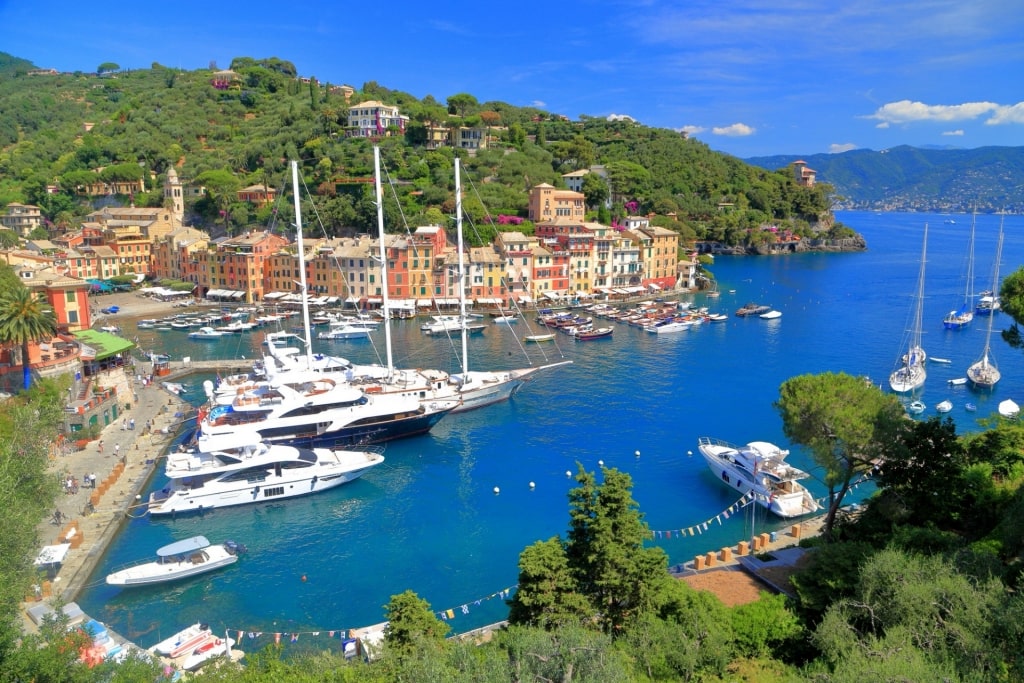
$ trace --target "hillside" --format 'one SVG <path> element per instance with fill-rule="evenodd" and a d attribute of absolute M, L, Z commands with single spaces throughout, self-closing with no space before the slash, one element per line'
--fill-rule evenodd
<path fill-rule="evenodd" d="M 392 127 L 379 141 L 391 182 L 386 217 L 391 230 L 410 225 L 445 222 L 452 212 L 452 148 L 427 149 L 428 133 L 464 128 L 479 131 L 488 148 L 460 151 L 471 187 L 465 207 L 478 231 L 472 240 L 488 242 L 496 229 L 485 217 L 503 215 L 526 218 L 528 189 L 542 182 L 564 187 L 562 174 L 601 165 L 608 181 L 583 184 L 593 219 L 609 224 L 627 213 L 657 214 L 656 223 L 677 231 L 687 240 L 706 239 L 734 245 L 768 240 L 761 226 L 784 225 L 802 236 L 831 225 L 829 187 L 803 188 L 786 172 L 769 172 L 712 150 L 673 131 L 590 117 L 572 122 L 534 108 L 517 107 L 501 102 L 479 102 L 468 92 L 449 96 L 443 105 L 429 95 L 422 100 L 371 81 L 357 88 L 299 78 L 292 63 L 278 58 L 234 58 L 229 73 L 215 67 L 187 72 L 155 64 L 149 69 L 122 71 L 112 64 L 97 73 L 32 74 L 30 64 L 0 52 L 0 193 L 0 207 L 10 202 L 34 203 L 57 226 L 72 226 L 101 199 L 86 193 L 98 182 L 146 183 L 144 191 L 102 200 L 158 207 L 164 200 L 156 188 L 172 165 L 182 179 L 206 191 L 188 205 L 190 223 L 218 234 L 273 224 L 274 206 L 259 210 L 234 198 L 237 189 L 258 183 L 277 188 L 281 197 L 288 189 L 287 161 L 300 160 L 303 179 L 317 196 L 316 215 L 328 235 L 375 230 L 375 209 L 366 179 L 373 174 L 371 139 L 347 136 L 349 106 L 372 100 L 399 107 L 408 120 L 404 131 Z"/>
<path fill-rule="evenodd" d="M 837 205 L 855 209 L 955 212 L 970 212 L 975 205 L 982 212 L 1007 210 L 1016 214 L 1024 210 L 1024 147 L 986 147 L 975 149 L 928 149 L 900 146 L 880 151 L 863 149 L 837 154 L 818 154 L 804 157 L 785 155 L 745 159 L 749 163 L 771 170 L 781 168 L 801 158 L 816 171 L 818 179 L 833 185 L 837 194 L 845 199 Z"/>

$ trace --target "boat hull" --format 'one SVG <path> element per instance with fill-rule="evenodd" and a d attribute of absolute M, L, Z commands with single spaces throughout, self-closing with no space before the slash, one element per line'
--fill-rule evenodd
<path fill-rule="evenodd" d="M 210 572 L 237 562 L 238 557 L 220 546 L 212 546 L 206 549 L 210 556 L 208 560 L 198 563 L 187 561 L 166 563 L 152 562 L 134 566 L 111 574 L 106 577 L 106 584 L 125 587 L 148 585 L 182 580 Z"/>

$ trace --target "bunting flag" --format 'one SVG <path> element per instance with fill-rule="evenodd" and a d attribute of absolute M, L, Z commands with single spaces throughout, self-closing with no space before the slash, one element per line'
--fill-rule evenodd
<path fill-rule="evenodd" d="M 729 519 L 742 509 L 753 502 L 753 494 L 745 494 L 741 498 L 721 512 L 703 522 L 688 527 L 668 530 L 649 530 L 650 539 L 671 539 L 675 537 L 691 537 L 702 534 L 707 531 L 710 525 L 715 522 L 722 526 L 722 519 Z"/>

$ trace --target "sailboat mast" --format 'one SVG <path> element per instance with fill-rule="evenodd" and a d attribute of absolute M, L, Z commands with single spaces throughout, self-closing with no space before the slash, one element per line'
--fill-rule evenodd
<path fill-rule="evenodd" d="M 394 370 L 393 363 L 392 351 L 388 289 L 388 273 L 385 244 L 384 221 L 380 165 L 380 151 L 378 146 L 374 146 L 375 182 L 375 193 L 376 199 L 379 245 L 379 256 L 381 264 L 381 278 L 382 306 L 384 317 L 386 356 L 388 375 L 392 375 Z"/>
<path fill-rule="evenodd" d="M 464 381 L 468 372 L 468 342 L 467 337 L 468 333 L 467 326 L 465 294 L 465 283 L 462 217 L 462 198 L 460 174 L 460 159 L 456 156 L 454 160 L 455 201 L 458 259 L 458 278 L 460 309 L 460 319 L 462 354 L 462 370 Z"/>
<path fill-rule="evenodd" d="M 998 236 L 993 276 L 992 289 L 993 297 L 998 296 L 999 284 L 999 272 L 1002 246 L 1004 237 L 1003 228 L 1003 218 L 1001 215 L 999 238 Z M 995 316 L 995 311 L 993 306 L 993 311 L 990 313 L 988 323 L 984 353 L 984 361 L 987 365 L 989 361 L 990 341 L 993 324 L 993 320 Z"/>
<path fill-rule="evenodd" d="M 313 368 L 312 355 L 311 332 L 305 263 L 299 188 L 297 160 L 291 161 L 294 202 L 297 236 L 297 242 L 301 296 L 301 302 L 303 318 L 303 327 L 305 334 L 304 342 L 306 354 L 307 368 Z"/>

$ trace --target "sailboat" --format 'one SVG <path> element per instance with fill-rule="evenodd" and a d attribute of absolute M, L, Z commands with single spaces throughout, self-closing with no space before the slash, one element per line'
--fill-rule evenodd
<path fill-rule="evenodd" d="M 974 385 L 981 388 L 991 388 L 1001 379 L 1001 374 L 990 356 L 990 344 L 992 329 L 993 316 L 989 315 L 984 349 L 981 359 L 970 366 L 967 371 L 967 376 Z M 1003 240 L 1003 223 L 1001 217 L 999 238 L 997 244 L 992 286 L 992 292 L 998 291 L 999 277 L 999 264 Z"/>
<path fill-rule="evenodd" d="M 975 211 L 971 226 L 967 256 L 966 289 L 963 303 L 960 308 L 949 312 L 943 321 L 944 327 L 948 329 L 961 329 L 974 320 L 974 294 L 973 290 L 974 284 L 974 252 L 976 211 Z"/>
<path fill-rule="evenodd" d="M 910 337 L 906 352 L 899 359 L 897 368 L 891 374 L 889 380 L 892 390 L 898 393 L 903 393 L 913 391 L 922 385 L 926 378 L 925 364 L 928 357 L 921 345 L 923 314 L 924 282 L 927 247 L 928 226 L 925 224 L 913 322 L 909 331 Z"/>
<path fill-rule="evenodd" d="M 211 402 L 210 411 L 200 414 L 198 435 L 233 435 L 240 427 L 258 432 L 262 441 L 303 447 L 332 446 L 382 442 L 427 432 L 458 403 L 458 399 L 421 401 L 419 395 L 374 392 L 347 381 L 350 366 L 321 355 L 314 356 L 311 345 L 311 326 L 305 273 L 297 163 L 292 161 L 300 281 L 305 351 L 270 347 L 270 356 L 264 358 L 264 370 L 268 379 L 241 386 L 225 400 L 217 400 L 212 383 L 205 387 Z"/>
<path fill-rule="evenodd" d="M 452 375 L 450 379 L 458 388 L 462 403 L 451 412 L 461 412 L 490 405 L 510 398 L 531 375 L 542 370 L 568 364 L 573 361 L 563 361 L 546 365 L 502 371 L 490 371 L 470 370 L 468 360 L 467 325 L 461 325 L 461 355 L 462 365 L 460 373 Z M 457 156 L 454 161 L 457 241 L 458 259 L 458 285 L 461 319 L 466 321 L 466 270 L 464 262 L 464 254 L 462 216 L 462 196 L 460 172 L 460 160 Z"/>

